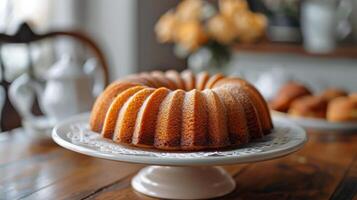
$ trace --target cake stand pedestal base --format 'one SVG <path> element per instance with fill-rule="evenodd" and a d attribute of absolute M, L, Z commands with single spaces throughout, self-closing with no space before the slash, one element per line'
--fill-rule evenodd
<path fill-rule="evenodd" d="M 168 199 L 203 199 L 219 197 L 229 193 L 233 191 L 235 187 L 235 182 L 231 176 L 221 167 L 212 167 L 210 166 L 198 167 L 150 166 L 142 169 L 132 180 L 131 184 L 134 189 L 139 192 L 149 196 Z"/>

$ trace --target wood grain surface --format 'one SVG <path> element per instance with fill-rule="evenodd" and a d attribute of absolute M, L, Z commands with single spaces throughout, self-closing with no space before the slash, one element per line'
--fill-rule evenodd
<path fill-rule="evenodd" d="M 10 132 L 0 133 L 0 199 L 32 199 L 36 200 L 65 199 L 155 199 L 135 192 L 130 185 L 130 179 L 145 165 L 140 165 L 109 161 L 90 157 L 75 153 L 58 146 L 51 141 L 37 141 L 28 137 L 20 128 Z M 223 166 L 236 179 L 237 187 L 232 193 L 219 199 L 332 199 L 336 200 L 357 199 L 357 133 L 329 133 L 308 131 L 309 140 L 302 150 L 288 156 L 273 160 L 255 163 Z"/>

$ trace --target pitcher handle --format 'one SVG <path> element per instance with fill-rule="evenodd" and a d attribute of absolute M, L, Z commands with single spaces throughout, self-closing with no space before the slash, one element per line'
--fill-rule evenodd
<path fill-rule="evenodd" d="M 30 119 L 36 117 L 32 114 L 31 110 L 35 97 L 36 92 L 38 92 L 38 89 L 35 82 L 31 80 L 31 79 L 28 74 L 23 74 L 15 80 L 13 82 L 10 86 L 9 89 L 9 99 L 22 118 L 23 119 Z"/>
<path fill-rule="evenodd" d="M 5 104 L 6 98 L 6 92 L 3 86 L 0 86 L 0 112 L 1 114 L 2 112 Z M 2 117 L 0 113 L 0 120 L 1 122 Z M 0 131 L 2 131 L 2 127 L 0 127 Z"/>
<path fill-rule="evenodd" d="M 93 96 L 96 97 L 104 90 L 105 84 L 105 75 L 103 69 L 100 67 L 99 66 L 98 60 L 95 58 L 90 58 L 85 62 L 84 67 L 84 69 L 85 73 L 92 76 L 94 80 L 93 91 Z"/>

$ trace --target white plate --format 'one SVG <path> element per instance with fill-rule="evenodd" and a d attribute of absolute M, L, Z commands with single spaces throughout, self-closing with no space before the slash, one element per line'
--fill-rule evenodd
<path fill-rule="evenodd" d="M 99 134 L 93 132 L 88 129 L 88 124 L 89 114 L 83 114 L 71 118 L 57 125 L 53 130 L 52 137 L 56 143 L 64 147 L 73 151 L 91 156 L 112 160 L 128 162 L 161 165 L 189 166 L 198 165 L 218 165 L 244 163 L 266 160 L 289 154 L 299 149 L 303 146 L 307 139 L 305 131 L 301 128 L 293 123 L 278 119 L 274 119 L 274 124 L 275 128 L 272 133 L 261 139 L 258 139 L 237 149 L 213 151 L 183 152 L 177 152 L 161 151 L 143 148 L 138 148 L 117 144 L 110 140 L 102 138 Z"/>
<path fill-rule="evenodd" d="M 307 118 L 301 117 L 289 116 L 291 115 L 281 112 L 275 111 L 271 111 L 274 117 L 275 118 L 281 120 L 291 121 L 305 128 L 312 129 L 328 131 L 339 131 L 343 132 L 348 131 L 356 131 L 357 129 L 357 123 L 353 122 L 330 122 L 326 120 L 322 119 Z"/>

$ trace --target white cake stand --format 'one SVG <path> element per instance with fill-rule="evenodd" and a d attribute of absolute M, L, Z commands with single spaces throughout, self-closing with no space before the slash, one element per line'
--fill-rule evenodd
<path fill-rule="evenodd" d="M 152 165 L 144 168 L 132 179 L 132 187 L 139 192 L 154 197 L 173 199 L 193 199 L 212 198 L 222 196 L 229 193 L 235 189 L 235 182 L 229 174 L 221 167 L 214 167 L 218 165 L 234 164 L 261 161 L 276 158 L 289 154 L 299 149 L 303 146 L 307 139 L 305 131 L 300 127 L 289 122 L 284 121 L 274 120 L 275 129 L 272 133 L 260 139 L 246 145 L 238 149 L 214 151 L 184 152 L 167 152 L 148 149 L 143 149 L 121 145 L 114 143 L 110 140 L 101 138 L 98 134 L 93 132 L 88 129 L 88 124 L 89 114 L 83 114 L 71 118 L 57 125 L 53 130 L 52 137 L 56 143 L 70 150 L 90 156 L 111 160 Z"/>

